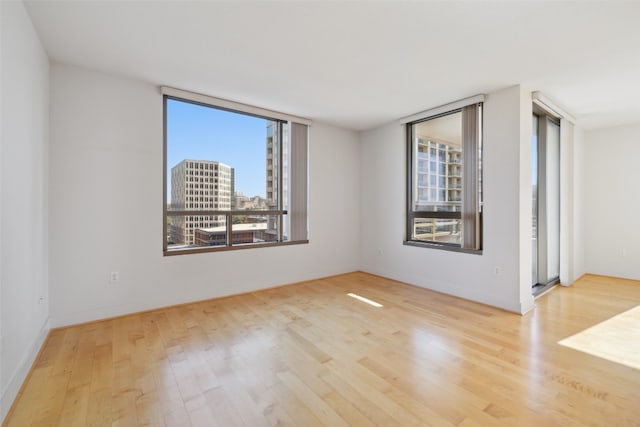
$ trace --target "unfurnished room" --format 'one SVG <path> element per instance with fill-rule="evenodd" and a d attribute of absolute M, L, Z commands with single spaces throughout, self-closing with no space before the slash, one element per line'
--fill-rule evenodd
<path fill-rule="evenodd" d="M 0 0 L 0 421 L 6 426 L 640 426 L 640 137 L 640 1 L 276 1 Z"/>

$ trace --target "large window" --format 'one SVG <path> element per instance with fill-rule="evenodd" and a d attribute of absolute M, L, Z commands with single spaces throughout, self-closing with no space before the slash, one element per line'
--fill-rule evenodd
<path fill-rule="evenodd" d="M 481 250 L 481 220 L 482 198 L 481 186 L 482 122 L 482 102 L 476 102 L 471 104 L 425 116 L 406 123 L 407 134 L 408 192 L 406 243 L 447 249 L 477 251 Z"/>
<path fill-rule="evenodd" d="M 307 165 L 308 121 L 274 112 L 169 88 L 163 88 L 164 98 L 165 130 L 164 218 L 163 251 L 167 255 L 307 242 Z"/>

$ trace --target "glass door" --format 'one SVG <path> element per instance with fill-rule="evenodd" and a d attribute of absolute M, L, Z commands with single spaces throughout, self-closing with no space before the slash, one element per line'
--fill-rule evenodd
<path fill-rule="evenodd" d="M 533 116 L 531 152 L 532 154 L 532 286 L 536 286 L 538 283 L 538 262 L 538 247 L 537 232 L 538 208 L 537 203 L 538 195 L 537 191 L 538 185 L 538 161 L 537 157 L 538 153 L 538 126 L 539 118 L 535 113 Z"/>
<path fill-rule="evenodd" d="M 560 261 L 560 122 L 554 117 L 541 113 L 534 113 L 533 120 L 532 155 L 533 162 L 532 175 L 533 188 L 532 241 L 533 255 L 532 282 L 535 294 L 558 282 Z"/>

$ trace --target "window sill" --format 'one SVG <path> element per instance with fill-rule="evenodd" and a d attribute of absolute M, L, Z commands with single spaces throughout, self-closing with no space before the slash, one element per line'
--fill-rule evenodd
<path fill-rule="evenodd" d="M 205 247 L 185 249 L 165 250 L 163 252 L 163 256 L 170 256 L 191 254 L 213 252 L 233 251 L 237 250 L 256 249 L 268 247 L 286 246 L 302 244 L 308 244 L 310 240 L 301 240 L 299 241 L 293 241 L 269 243 L 245 244 L 240 244 L 232 246 L 223 246 Z"/>
<path fill-rule="evenodd" d="M 403 245 L 410 246 L 418 247 L 442 250 L 454 252 L 464 253 L 476 255 L 482 255 L 483 252 L 482 249 L 477 250 L 467 249 L 455 246 L 443 244 L 415 241 L 403 241 Z"/>

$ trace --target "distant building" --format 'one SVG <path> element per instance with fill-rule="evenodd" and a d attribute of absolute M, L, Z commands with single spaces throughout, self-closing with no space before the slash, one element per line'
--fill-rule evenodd
<path fill-rule="evenodd" d="M 266 150 L 266 195 L 267 203 L 270 209 L 275 209 L 276 207 L 278 187 L 277 186 L 277 177 L 276 179 L 278 160 L 277 143 L 274 147 L 274 133 L 277 138 L 278 122 L 271 121 L 267 123 Z"/>
<path fill-rule="evenodd" d="M 216 161 L 198 160 L 183 160 L 171 169 L 171 209 L 194 211 L 194 215 L 171 217 L 171 222 L 169 226 L 169 235 L 171 242 L 177 244 L 194 245 L 195 230 L 216 227 L 225 226 L 225 216 L 208 216 L 198 215 L 196 211 L 209 210 L 231 210 L 234 191 L 234 169 L 227 165 Z"/>
<path fill-rule="evenodd" d="M 281 207 L 286 210 L 288 206 L 288 166 L 289 162 L 288 137 L 288 127 L 284 126 L 280 127 L 278 122 L 274 121 L 270 121 L 267 125 L 266 146 L 266 207 L 271 210 L 278 210 L 278 198 L 281 197 Z M 268 217 L 267 233 L 271 235 L 273 239 L 279 239 L 278 222 L 278 217 L 273 215 Z M 289 218 L 286 214 L 283 219 L 283 225 L 284 231 L 288 229 Z M 278 175 L 281 171 L 283 175 L 280 181 L 283 185 L 281 193 L 278 184 Z M 282 147 L 282 153 L 278 152 L 278 147 Z M 282 143 L 278 144 L 278 139 L 282 139 Z M 280 158 L 282 161 L 282 168 L 280 168 Z M 282 128 L 282 135 L 278 134 Z"/>
<path fill-rule="evenodd" d="M 263 222 L 256 222 L 252 223 L 233 224 L 232 231 L 232 236 L 233 244 L 240 244 L 275 241 L 273 234 L 267 232 L 267 223 Z M 198 229 L 194 230 L 194 245 L 199 246 L 209 246 L 226 245 L 227 233 L 227 228 L 223 226 Z"/>
<path fill-rule="evenodd" d="M 241 192 L 236 192 L 234 198 L 234 209 L 239 210 L 263 209 L 267 209 L 267 201 L 263 197 L 257 196 L 250 197 L 246 196 Z"/>
<path fill-rule="evenodd" d="M 249 199 L 247 196 L 245 196 L 242 192 L 238 192 L 234 194 L 232 206 L 233 206 L 233 209 L 242 209 Z"/>
<path fill-rule="evenodd" d="M 417 195 L 416 210 L 432 210 L 436 205 L 439 211 L 457 211 L 461 210 L 462 192 L 462 151 L 459 145 L 437 142 L 426 139 L 418 139 L 417 187 L 414 191 Z"/>
<path fill-rule="evenodd" d="M 443 141 L 433 141 L 427 138 L 419 138 L 417 146 L 417 179 L 415 183 L 414 193 L 416 197 L 414 209 L 429 211 L 460 211 L 462 203 L 462 151 L 459 143 L 447 143 Z M 417 218 L 414 222 L 414 236 L 421 239 L 448 242 L 458 242 L 461 237 L 461 220 L 454 219 Z"/>

